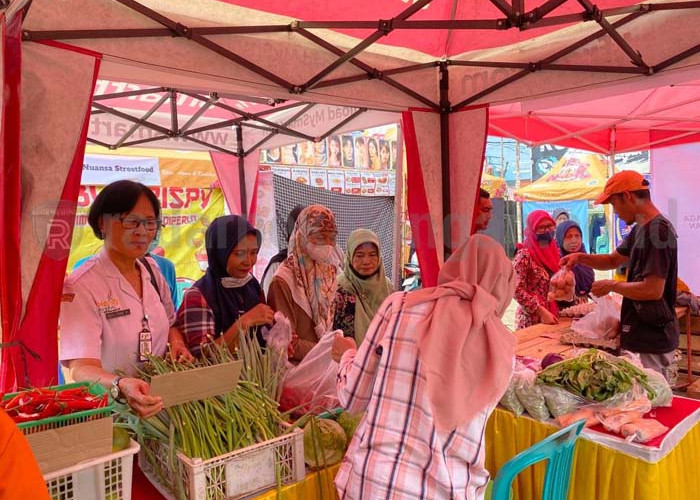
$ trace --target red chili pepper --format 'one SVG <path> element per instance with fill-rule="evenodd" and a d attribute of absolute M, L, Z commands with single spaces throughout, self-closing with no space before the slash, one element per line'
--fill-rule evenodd
<path fill-rule="evenodd" d="M 14 408 L 19 405 L 24 393 L 20 393 L 6 401 L 2 402 L 2 405 L 3 409 L 8 410 Z"/>

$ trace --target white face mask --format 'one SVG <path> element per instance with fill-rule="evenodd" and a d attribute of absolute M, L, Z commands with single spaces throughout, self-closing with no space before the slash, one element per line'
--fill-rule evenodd
<path fill-rule="evenodd" d="M 309 256 L 316 262 L 330 264 L 338 267 L 341 261 L 336 248 L 334 245 L 319 245 L 311 243 L 308 243 L 306 251 Z"/>
<path fill-rule="evenodd" d="M 253 276 L 249 273 L 243 278 L 229 277 L 231 276 L 221 278 L 221 285 L 225 288 L 239 288 L 244 286 L 251 280 Z"/>

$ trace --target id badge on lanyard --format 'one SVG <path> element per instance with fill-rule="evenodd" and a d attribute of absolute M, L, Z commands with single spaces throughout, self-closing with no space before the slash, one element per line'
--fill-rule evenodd
<path fill-rule="evenodd" d="M 142 329 L 139 333 L 139 337 L 138 356 L 139 362 L 144 362 L 148 360 L 147 356 L 151 354 L 152 348 L 152 336 L 151 332 L 149 328 L 148 319 L 145 315 L 142 320 Z"/>

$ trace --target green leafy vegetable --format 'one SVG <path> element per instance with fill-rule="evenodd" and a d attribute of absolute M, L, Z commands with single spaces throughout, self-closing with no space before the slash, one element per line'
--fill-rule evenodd
<path fill-rule="evenodd" d="M 645 389 L 651 401 L 656 397 L 656 393 L 648 381 L 648 377 L 646 373 L 624 359 L 610 356 L 596 349 L 590 349 L 580 356 L 554 364 L 541 371 L 538 377 L 538 382 L 548 385 L 560 387 L 570 392 L 581 396 L 590 401 L 597 402 L 603 402 L 619 394 L 627 392 L 633 387 L 635 382 Z"/>

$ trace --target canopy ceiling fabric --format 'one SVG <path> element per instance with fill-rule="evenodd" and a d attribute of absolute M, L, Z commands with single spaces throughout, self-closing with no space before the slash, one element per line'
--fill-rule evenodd
<path fill-rule="evenodd" d="M 196 92 L 164 87 L 155 87 L 98 79 L 93 106 L 88 142 L 113 149 L 138 145 L 167 149 L 182 149 L 239 154 L 235 126 L 242 125 L 242 149 L 245 156 L 260 149 L 286 145 L 306 140 L 322 139 L 331 134 L 369 128 L 398 122 L 401 117 L 398 113 L 322 104 L 238 96 L 234 98 L 221 96 L 213 92 Z"/>
<path fill-rule="evenodd" d="M 157 85 L 167 80 L 174 87 L 319 102 L 377 109 L 400 110 L 416 106 L 447 110 L 474 104 L 515 102 L 579 90 L 600 89 L 617 82 L 652 82 L 662 76 L 700 63 L 697 29 L 700 19 L 700 2 L 655 2 L 637 6 L 629 1 L 556 0 L 533 2 L 494 0 L 448 0 L 388 1 L 284 2 L 280 0 L 197 1 L 125 0 L 63 0 L 59 10 L 53 0 L 34 0 L 25 23 L 25 40 L 58 39 L 105 54 L 101 77 Z M 377 26 L 368 39 L 337 21 L 361 12 L 372 21 L 364 26 Z M 447 76 L 447 94 L 440 97 L 439 76 L 442 70 Z M 93 30 L 69 33 L 61 30 Z M 128 35 L 118 30 L 131 29 Z"/>
<path fill-rule="evenodd" d="M 490 132 L 494 135 L 511 137 L 533 145 L 551 143 L 608 154 L 661 147 L 679 143 L 700 141 L 700 79 L 632 92 L 625 92 L 606 98 L 577 102 L 571 98 L 567 104 L 560 99 L 536 103 L 519 103 L 490 107 Z"/>

